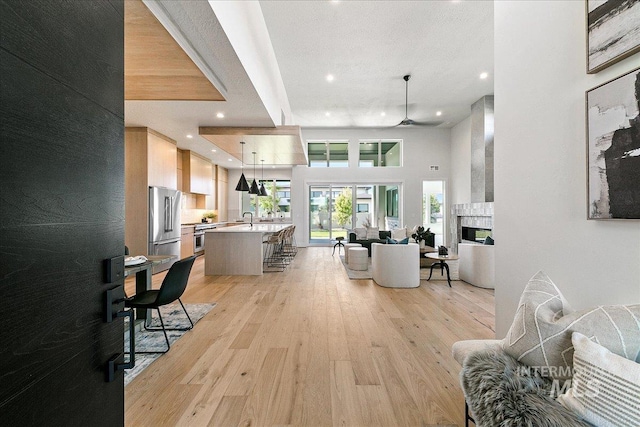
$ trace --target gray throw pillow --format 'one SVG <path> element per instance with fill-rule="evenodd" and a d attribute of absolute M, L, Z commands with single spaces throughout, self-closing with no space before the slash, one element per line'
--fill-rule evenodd
<path fill-rule="evenodd" d="M 612 352 L 630 360 L 640 361 L 640 304 L 634 305 L 600 306 L 578 311 L 573 311 L 556 286 L 544 272 L 538 272 L 529 281 L 522 294 L 514 320 L 503 342 L 504 351 L 521 362 L 537 369 L 545 376 L 556 379 L 571 379 L 573 364 L 573 349 L 571 338 L 573 332 L 579 332 L 587 336 Z"/>

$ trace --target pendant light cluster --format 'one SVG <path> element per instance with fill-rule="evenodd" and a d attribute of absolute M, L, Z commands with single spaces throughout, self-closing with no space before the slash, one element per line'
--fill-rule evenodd
<path fill-rule="evenodd" d="M 245 142 L 240 140 L 241 148 L 242 146 L 241 155 L 241 176 L 235 189 L 237 191 L 247 191 L 251 194 L 254 194 L 260 197 L 268 196 L 268 194 L 264 187 L 264 183 L 261 183 L 259 187 L 256 180 L 256 172 L 255 168 L 256 162 L 256 151 L 252 152 L 254 159 L 253 164 L 254 174 L 254 178 L 250 187 L 245 177 L 243 170 L 244 162 L 244 148 Z M 264 160 L 261 160 L 262 164 L 262 177 L 264 180 Z"/>

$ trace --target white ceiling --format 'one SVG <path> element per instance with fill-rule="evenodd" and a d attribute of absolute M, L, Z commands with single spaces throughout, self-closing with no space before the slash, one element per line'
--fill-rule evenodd
<path fill-rule="evenodd" d="M 332 127 L 393 126 L 404 118 L 405 86 L 402 75 L 412 74 L 409 84 L 409 118 L 418 121 L 442 120 L 442 127 L 451 127 L 469 115 L 471 104 L 483 96 L 493 93 L 493 2 L 476 0 L 458 1 L 445 0 L 399 1 L 283 1 L 261 0 L 260 4 L 293 114 L 295 124 L 305 127 Z M 212 143 L 198 136 L 198 126 L 275 126 L 209 4 L 203 0 L 145 0 L 161 23 L 176 37 L 175 32 L 199 54 L 223 88 L 227 101 L 125 101 L 125 122 L 127 126 L 148 126 L 178 141 L 178 147 L 195 151 L 231 168 L 240 166 L 238 161 L 229 162 L 226 153 L 212 153 Z M 224 120 L 214 117 L 219 110 L 225 113 Z M 336 77 L 330 84 L 325 78 L 330 73 Z M 484 71 L 489 77 L 483 81 L 478 76 Z M 436 117 L 436 111 L 442 111 L 442 116 Z M 194 139 L 185 138 L 190 132 Z"/>
<path fill-rule="evenodd" d="M 442 120 L 445 127 L 451 127 L 469 115 L 471 104 L 483 96 L 493 93 L 493 1 L 460 1 L 278 1 L 264 0 L 260 2 L 293 113 L 298 125 L 318 127 L 391 126 L 398 124 L 405 116 L 405 83 L 401 76 L 411 74 L 409 85 L 409 118 L 418 121 Z M 330 73 L 336 78 L 331 84 L 326 81 L 325 76 Z M 478 79 L 482 72 L 488 72 L 487 80 Z M 436 117 L 436 111 L 442 111 L 442 117 Z"/>

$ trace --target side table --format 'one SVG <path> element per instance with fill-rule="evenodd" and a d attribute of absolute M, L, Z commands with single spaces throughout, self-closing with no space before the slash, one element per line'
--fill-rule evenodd
<path fill-rule="evenodd" d="M 335 253 L 336 247 L 338 247 L 338 251 L 340 255 L 340 247 L 344 248 L 344 243 L 343 245 L 342 240 L 344 240 L 344 236 L 340 236 L 335 239 L 338 242 L 334 245 L 332 255 L 332 257 Z"/>
<path fill-rule="evenodd" d="M 441 270 L 441 274 L 444 275 L 444 270 L 446 270 L 448 284 L 451 288 L 451 283 L 449 267 L 446 261 L 451 261 L 459 259 L 457 255 L 453 254 L 445 255 L 440 255 L 437 252 L 433 253 L 426 253 L 425 257 L 439 261 L 436 263 L 432 264 L 430 271 L 429 277 L 427 280 L 431 279 L 434 267 L 439 266 Z"/>

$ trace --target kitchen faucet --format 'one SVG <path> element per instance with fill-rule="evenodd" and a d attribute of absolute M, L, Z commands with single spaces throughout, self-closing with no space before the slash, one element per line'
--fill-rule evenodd
<path fill-rule="evenodd" d="M 249 214 L 250 216 L 250 227 L 252 227 L 253 219 L 253 213 L 248 211 L 242 214 L 243 220 L 246 214 Z"/>

